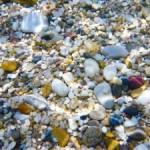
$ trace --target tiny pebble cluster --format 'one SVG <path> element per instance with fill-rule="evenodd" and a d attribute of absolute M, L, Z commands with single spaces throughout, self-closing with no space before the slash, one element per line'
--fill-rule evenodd
<path fill-rule="evenodd" d="M 150 1 L 148 0 L 83 0 L 0 0 L 0 149 L 4 150 L 150 150 L 150 25 Z"/>

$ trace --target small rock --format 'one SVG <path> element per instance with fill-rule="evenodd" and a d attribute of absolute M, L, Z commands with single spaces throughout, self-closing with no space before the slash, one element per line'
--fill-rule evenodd
<path fill-rule="evenodd" d="M 115 98 L 119 98 L 122 94 L 122 86 L 118 85 L 113 85 L 111 89 L 112 90 L 112 94 Z"/>
<path fill-rule="evenodd" d="M 25 115 L 18 112 L 16 112 L 13 117 L 14 117 L 14 119 L 23 121 L 29 118 L 29 115 Z"/>
<path fill-rule="evenodd" d="M 75 120 L 74 119 L 70 119 L 68 120 L 69 126 L 69 127 L 71 130 L 75 130 L 79 127 L 78 126 Z"/>
<path fill-rule="evenodd" d="M 46 84 L 41 88 L 42 96 L 46 98 L 47 97 L 49 96 L 52 91 L 50 84 Z"/>
<path fill-rule="evenodd" d="M 145 67 L 145 72 L 147 76 L 150 76 L 150 67 Z"/>
<path fill-rule="evenodd" d="M 119 105 L 123 105 L 124 101 L 125 103 L 125 98 L 121 97 L 117 99 L 118 106 Z"/>
<path fill-rule="evenodd" d="M 113 97 L 111 91 L 110 85 L 108 83 L 104 82 L 99 84 L 94 88 L 94 93 L 101 104 L 107 109 L 112 109 L 113 108 L 115 103 L 114 102 Z"/>
<path fill-rule="evenodd" d="M 10 0 L 13 2 L 20 3 L 18 4 L 22 4 L 25 5 L 23 4 L 31 6 L 36 4 L 37 2 L 37 0 Z"/>
<path fill-rule="evenodd" d="M 4 71 L 1 67 L 0 69 L 0 78 L 3 76 L 4 72 Z"/>
<path fill-rule="evenodd" d="M 135 116 L 136 116 L 140 113 L 139 112 L 138 108 L 133 106 L 128 106 L 130 107 L 126 107 L 123 111 L 124 113 L 130 117 Z"/>
<path fill-rule="evenodd" d="M 60 80 L 55 78 L 52 82 L 52 90 L 58 95 L 63 97 L 67 96 L 68 92 L 69 94 L 69 89 L 66 85 L 65 83 Z"/>
<path fill-rule="evenodd" d="M 147 81 L 139 88 L 131 91 L 131 97 L 135 98 L 139 97 L 142 93 L 147 87 L 149 85 L 149 81 Z"/>
<path fill-rule="evenodd" d="M 13 150 L 16 145 L 16 142 L 12 142 L 8 145 L 7 150 Z"/>
<path fill-rule="evenodd" d="M 133 150 L 147 150 L 149 149 L 145 146 L 147 145 L 141 144 L 137 145 L 136 148 L 135 146 Z"/>
<path fill-rule="evenodd" d="M 115 66 L 113 65 L 109 65 L 105 67 L 103 71 L 103 75 L 105 78 L 105 79 L 109 81 L 113 79 L 117 74 L 117 70 Z"/>
<path fill-rule="evenodd" d="M 122 80 L 120 78 L 116 77 L 115 76 L 112 80 L 112 83 L 118 85 L 122 85 Z"/>
<path fill-rule="evenodd" d="M 144 91 L 143 92 L 138 98 L 136 101 L 138 104 L 147 105 L 149 102 L 150 104 L 150 89 L 148 89 Z"/>
<path fill-rule="evenodd" d="M 114 133 L 111 132 L 109 131 L 104 135 L 109 138 L 114 138 L 115 137 Z"/>
<path fill-rule="evenodd" d="M 35 64 L 33 63 L 26 63 L 25 65 L 24 63 L 23 70 L 23 71 L 28 72 L 32 71 L 32 70 L 35 66 Z"/>
<path fill-rule="evenodd" d="M 132 119 L 126 119 L 126 121 L 124 121 L 124 127 L 126 127 L 127 128 L 136 126 L 138 123 L 138 119 L 134 117 L 130 118 Z"/>
<path fill-rule="evenodd" d="M 91 78 L 95 77 L 95 75 L 99 73 L 100 69 L 98 63 L 94 60 L 90 58 L 89 58 L 85 60 L 84 65 L 85 72 L 86 76 L 90 77 Z"/>
<path fill-rule="evenodd" d="M 100 50 L 98 45 L 96 44 L 98 43 L 93 42 L 90 40 L 86 40 L 84 43 L 87 48 L 88 48 L 88 52 L 98 52 Z"/>
<path fill-rule="evenodd" d="M 99 145 L 102 140 L 102 134 L 99 128 L 92 126 L 88 128 L 83 135 L 83 139 L 82 137 L 83 141 L 83 143 L 88 146 L 94 146 Z"/>
<path fill-rule="evenodd" d="M 98 110 L 95 110 L 90 112 L 89 114 L 90 118 L 96 120 L 100 120 L 104 119 L 104 118 L 106 115 L 105 109 L 102 107 Z"/>
<path fill-rule="evenodd" d="M 40 95 L 41 94 L 35 93 L 37 94 L 33 94 L 27 95 L 28 94 L 23 95 L 24 102 L 28 103 L 28 104 L 32 105 L 36 108 L 40 110 L 42 110 L 46 108 L 47 104 L 47 102 L 45 98 Z"/>
<path fill-rule="evenodd" d="M 118 46 L 108 46 L 104 47 L 104 49 L 102 51 L 103 54 L 106 55 L 107 58 L 112 58 L 116 59 L 121 58 L 126 58 L 128 54 L 128 52 L 124 47 Z"/>
<path fill-rule="evenodd" d="M 137 89 L 137 88 L 141 87 L 144 83 L 145 82 L 143 78 L 144 77 L 136 76 L 131 76 L 128 78 L 130 83 L 129 86 L 131 90 Z"/>
<path fill-rule="evenodd" d="M 90 120 L 88 123 L 89 126 L 95 126 L 100 127 L 100 125 L 99 121 L 95 120 Z"/>
<path fill-rule="evenodd" d="M 134 128 L 136 129 L 127 130 L 126 133 L 128 137 L 132 140 L 140 141 L 145 139 L 147 135 L 146 134 L 144 130 L 140 128 Z"/>
<path fill-rule="evenodd" d="M 119 116 L 117 115 L 113 115 L 109 117 L 109 122 L 111 126 L 115 126 L 119 125 L 123 123 L 123 119 Z"/>
<path fill-rule="evenodd" d="M 122 81 L 122 88 L 124 91 L 128 91 L 130 82 L 128 78 L 125 76 L 121 76 L 120 78 Z"/>
<path fill-rule="evenodd" d="M 28 13 L 26 16 L 25 15 L 21 24 L 21 29 L 23 32 L 38 33 L 42 31 L 44 31 L 48 29 L 48 19 L 44 15 L 37 11 L 32 11 L 34 12 Z"/>
<path fill-rule="evenodd" d="M 63 76 L 64 81 L 69 85 L 72 81 L 73 83 L 74 77 L 74 75 L 70 72 L 66 72 L 68 73 L 64 73 Z"/>
<path fill-rule="evenodd" d="M 12 72 L 17 70 L 17 65 L 19 64 L 15 61 L 5 61 L 1 63 L 1 68 L 5 71 Z"/>
<path fill-rule="evenodd" d="M 70 136 L 65 130 L 58 127 L 54 127 L 52 131 L 52 133 L 57 140 L 58 141 L 58 145 L 62 147 L 64 147 L 68 144 L 70 137 Z"/>
<path fill-rule="evenodd" d="M 30 114 L 30 110 L 31 111 L 29 106 L 28 105 L 24 103 L 20 103 L 18 107 L 18 109 L 21 113 L 26 114 Z"/>
<path fill-rule="evenodd" d="M 106 144 L 107 150 L 120 150 L 120 148 L 119 141 L 105 137 L 104 138 L 104 143 Z"/>
<path fill-rule="evenodd" d="M 11 136 L 16 140 L 20 138 L 20 134 L 19 130 L 12 130 L 11 132 Z"/>

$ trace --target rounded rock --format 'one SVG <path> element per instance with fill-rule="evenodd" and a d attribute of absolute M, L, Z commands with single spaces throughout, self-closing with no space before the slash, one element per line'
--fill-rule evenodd
<path fill-rule="evenodd" d="M 68 92 L 69 94 L 69 89 L 66 85 L 65 83 L 60 80 L 56 78 L 52 81 L 52 90 L 59 96 L 63 97 L 67 96 Z"/>
<path fill-rule="evenodd" d="M 95 77 L 95 75 L 99 73 L 100 69 L 98 63 L 94 60 L 90 58 L 89 58 L 85 60 L 84 65 L 85 72 L 86 76 L 90 77 L 91 78 Z"/>

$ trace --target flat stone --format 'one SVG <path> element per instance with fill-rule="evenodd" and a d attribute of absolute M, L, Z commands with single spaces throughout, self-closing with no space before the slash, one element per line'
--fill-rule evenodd
<path fill-rule="evenodd" d="M 124 47 L 120 46 L 108 46 L 104 47 L 104 49 L 102 51 L 103 54 L 108 58 L 112 58 L 117 59 L 122 58 L 126 58 L 128 54 L 128 52 Z"/>
<path fill-rule="evenodd" d="M 28 94 L 23 95 L 24 102 L 28 103 L 28 104 L 32 105 L 36 108 L 40 110 L 44 110 L 46 108 L 47 104 L 47 102 L 45 98 L 40 95 L 41 94 L 35 93 L 37 94 L 32 94 L 26 95 Z"/>
<path fill-rule="evenodd" d="M 133 106 L 128 106 L 130 107 L 126 107 L 123 111 L 124 113 L 130 117 L 135 116 L 137 116 L 139 113 L 139 111 L 137 107 Z"/>
<path fill-rule="evenodd" d="M 7 150 L 13 150 L 16 145 L 16 142 L 12 141 L 14 142 L 12 142 L 8 145 Z"/>
<path fill-rule="evenodd" d="M 105 67 L 103 71 L 103 75 L 105 79 L 109 81 L 113 79 L 117 74 L 117 68 L 113 65 L 109 65 Z"/>
<path fill-rule="evenodd" d="M 66 97 L 69 92 L 69 89 L 66 85 L 65 83 L 60 80 L 56 78 L 52 81 L 52 85 L 50 86 L 52 86 L 52 90 L 59 96 L 65 97 L 65 95 Z"/>
<path fill-rule="evenodd" d="M 65 130 L 58 127 L 54 127 L 52 130 L 52 133 L 57 140 L 58 141 L 58 145 L 61 147 L 65 147 L 68 143 L 69 142 L 70 136 Z"/>
<path fill-rule="evenodd" d="M 90 118 L 96 120 L 100 120 L 104 119 L 104 118 L 106 115 L 105 108 L 101 107 L 100 109 L 91 111 L 89 114 Z"/>
<path fill-rule="evenodd" d="M 30 33 L 38 33 L 42 31 L 46 31 L 48 28 L 48 21 L 47 17 L 42 14 L 41 13 L 37 11 L 35 11 L 28 13 L 26 16 L 25 15 L 21 24 L 21 29 L 23 32 Z"/>
<path fill-rule="evenodd" d="M 17 65 L 19 64 L 15 61 L 5 61 L 1 63 L 1 68 L 5 71 L 12 72 L 17 70 Z"/>
<path fill-rule="evenodd" d="M 112 90 L 112 94 L 115 98 L 119 98 L 122 94 L 122 86 L 118 85 L 113 85 L 111 89 Z"/>
<path fill-rule="evenodd" d="M 114 102 L 113 97 L 111 92 L 111 88 L 109 84 L 107 82 L 103 82 L 99 84 L 94 88 L 94 93 L 97 98 L 99 101 L 103 106 L 104 107 L 107 109 L 112 109 L 113 108 L 115 103 Z"/>
<path fill-rule="evenodd" d="M 147 136 L 145 131 L 141 128 L 137 128 L 133 129 L 130 129 L 126 131 L 127 136 L 131 139 L 133 140 L 140 141 L 146 139 L 146 135 Z"/>
<path fill-rule="evenodd" d="M 89 58 L 85 60 L 84 65 L 85 72 L 86 76 L 92 78 L 96 76 L 96 74 L 98 74 L 100 70 L 98 63 L 94 60 L 90 58 Z"/>
<path fill-rule="evenodd" d="M 31 6 L 36 4 L 37 2 L 37 0 L 10 0 L 13 2 L 19 3 L 20 4 L 24 4 L 22 5 L 26 4 L 24 5 L 30 5 Z"/>
<path fill-rule="evenodd" d="M 102 134 L 99 128 L 92 126 L 88 128 L 83 135 L 83 138 L 82 139 L 84 144 L 88 146 L 94 146 L 99 145 L 102 140 Z"/>
<path fill-rule="evenodd" d="M 24 120 L 28 119 L 29 117 L 29 115 L 21 114 L 23 113 L 16 112 L 13 117 L 14 117 L 14 119 L 23 121 Z"/>

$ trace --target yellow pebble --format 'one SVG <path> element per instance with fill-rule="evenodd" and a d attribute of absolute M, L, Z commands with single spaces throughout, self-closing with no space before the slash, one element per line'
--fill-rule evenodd
<path fill-rule="evenodd" d="M 19 64 L 15 61 L 5 61 L 1 63 L 1 68 L 5 71 L 12 72 L 17 70 L 17 65 Z"/>
<path fill-rule="evenodd" d="M 124 61 L 127 67 L 130 68 L 132 67 L 132 63 L 131 63 L 130 59 L 126 58 L 128 59 L 124 59 L 126 60 Z"/>
<path fill-rule="evenodd" d="M 106 137 L 110 138 L 114 138 L 115 136 L 112 132 L 108 131 L 105 135 L 106 135 Z"/>
<path fill-rule="evenodd" d="M 100 61 L 99 64 L 100 68 L 102 68 L 102 70 L 105 66 L 105 62 L 104 61 Z"/>
<path fill-rule="evenodd" d="M 68 143 L 69 142 L 70 136 L 67 132 L 66 130 L 65 132 L 65 130 L 58 127 L 54 127 L 52 131 L 52 133 L 57 140 L 58 141 L 58 145 L 61 147 L 65 147 Z"/>
<path fill-rule="evenodd" d="M 26 114 L 30 114 L 30 108 L 27 104 L 23 103 L 21 103 L 20 105 L 19 103 L 18 109 L 21 113 Z"/>
<path fill-rule="evenodd" d="M 10 1 L 15 2 L 21 4 L 31 5 L 35 5 L 37 2 L 37 0 L 12 0 Z"/>
<path fill-rule="evenodd" d="M 46 84 L 41 88 L 42 96 L 47 97 L 50 95 L 52 89 L 51 88 L 50 84 Z"/>

